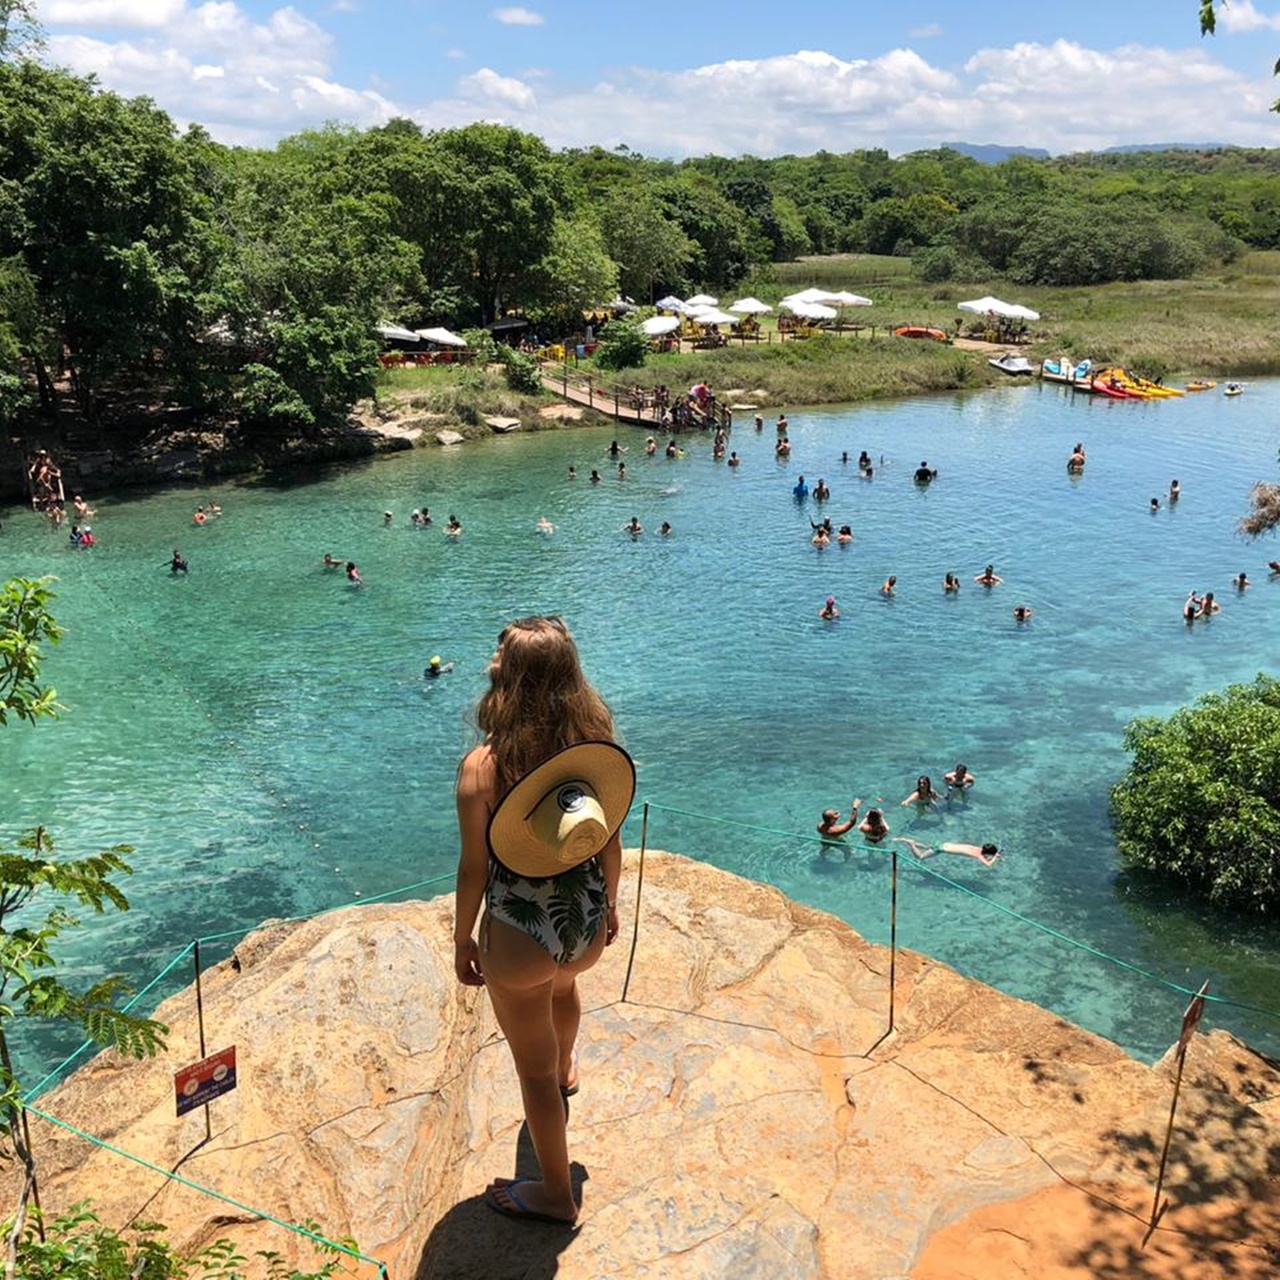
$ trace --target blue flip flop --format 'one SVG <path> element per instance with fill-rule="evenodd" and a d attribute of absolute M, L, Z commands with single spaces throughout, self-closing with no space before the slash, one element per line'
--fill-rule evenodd
<path fill-rule="evenodd" d="M 512 1219 L 536 1221 L 550 1223 L 566 1229 L 577 1230 L 578 1221 L 533 1211 L 519 1197 L 515 1188 L 533 1180 L 521 1179 L 515 1181 L 492 1185 L 485 1190 L 484 1199 L 487 1206 L 496 1212 Z M 503 1192 L 510 1204 L 503 1203 L 496 1197 L 499 1191 Z"/>

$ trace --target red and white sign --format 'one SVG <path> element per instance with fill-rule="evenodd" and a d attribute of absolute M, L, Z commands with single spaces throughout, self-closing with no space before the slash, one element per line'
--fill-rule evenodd
<path fill-rule="evenodd" d="M 1185 1054 L 1192 1037 L 1198 1029 L 1205 1009 L 1205 996 L 1209 985 L 1207 980 L 1192 999 L 1185 1012 L 1178 1043 L 1178 1054 Z"/>
<path fill-rule="evenodd" d="M 236 1088 L 236 1051 L 233 1045 L 175 1073 L 174 1077 L 177 1113 L 178 1117 Z"/>

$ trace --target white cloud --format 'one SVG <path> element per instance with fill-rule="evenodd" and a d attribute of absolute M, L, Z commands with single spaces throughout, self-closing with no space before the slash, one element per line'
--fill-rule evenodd
<path fill-rule="evenodd" d="M 451 90 L 429 99 L 394 101 L 394 92 L 376 78 L 358 86 L 342 82 L 335 39 L 316 21 L 287 5 L 256 19 L 234 0 L 204 0 L 162 28 L 135 29 L 124 39 L 105 39 L 80 31 L 49 36 L 51 57 L 119 92 L 151 96 L 180 121 L 198 121 L 225 141 L 261 145 L 335 117 L 364 128 L 397 115 L 411 115 L 430 129 L 494 119 L 540 134 L 553 146 L 626 145 L 651 155 L 801 153 L 883 146 L 895 154 L 960 138 L 1045 148 L 1057 152 L 1136 142 L 1215 141 L 1276 145 L 1276 117 L 1268 111 L 1275 90 L 1266 75 L 1254 78 L 1214 60 L 1213 42 L 1176 51 L 1148 46 L 1101 49 L 1066 40 L 979 49 L 960 67 L 931 62 L 909 47 L 855 60 L 813 50 L 668 70 L 624 67 L 594 84 L 567 84 L 533 69 L 514 75 L 489 65 L 459 78 Z"/>
<path fill-rule="evenodd" d="M 462 78 L 459 82 L 459 88 L 464 96 L 485 107 L 510 108 L 520 111 L 528 111 L 536 106 L 536 98 L 532 89 L 518 79 L 502 76 L 488 68 L 483 68 L 473 74 Z"/>
<path fill-rule="evenodd" d="M 1250 0 L 1232 0 L 1218 8 L 1218 22 L 1222 30 L 1233 33 L 1267 29 L 1280 30 L 1280 12 L 1269 16 L 1258 11 Z"/>
<path fill-rule="evenodd" d="M 544 24 L 545 20 L 541 14 L 523 7 L 504 7 L 493 11 L 492 16 L 495 20 L 505 25 L 537 26 Z"/>
<path fill-rule="evenodd" d="M 922 39 L 935 38 L 941 36 L 943 32 L 942 26 L 937 23 L 930 23 L 910 29 L 908 35 L 913 38 Z"/>
<path fill-rule="evenodd" d="M 185 8 L 185 0 L 44 0 L 39 7 L 39 16 L 42 23 L 59 25 L 158 28 L 166 27 L 179 18 Z"/>

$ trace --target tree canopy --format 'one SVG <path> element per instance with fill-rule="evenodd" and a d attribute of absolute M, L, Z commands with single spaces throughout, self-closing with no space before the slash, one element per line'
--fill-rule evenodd
<path fill-rule="evenodd" d="M 1211 693 L 1167 718 L 1146 717 L 1135 720 L 1125 730 L 1125 747 L 1134 756 L 1128 772 L 1112 790 L 1111 801 L 1118 848 L 1126 863 L 1182 882 L 1191 892 L 1219 905 L 1266 912 L 1280 906 L 1280 680 L 1260 674 L 1253 684 L 1232 685 L 1221 693 Z"/>

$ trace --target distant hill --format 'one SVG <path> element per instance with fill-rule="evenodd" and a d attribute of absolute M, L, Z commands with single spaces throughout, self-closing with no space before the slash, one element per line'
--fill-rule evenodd
<path fill-rule="evenodd" d="M 998 164 L 1013 156 L 1025 156 L 1035 159 L 1047 159 L 1051 153 L 1045 149 L 995 144 L 974 144 L 963 142 L 943 142 L 942 147 L 952 150 L 986 164 Z M 1120 154 L 1169 151 L 1215 151 L 1227 148 L 1230 144 L 1218 142 L 1190 143 L 1171 143 L 1127 144 L 1081 152 L 1076 154 Z"/>
<path fill-rule="evenodd" d="M 1201 143 L 1162 143 L 1118 145 L 1103 149 L 1099 154 L 1174 151 L 1216 151 L 1225 149 L 1233 145 L 1221 142 L 1205 142 Z"/>
<path fill-rule="evenodd" d="M 1047 159 L 1050 154 L 1046 149 L 1015 146 L 1004 146 L 997 144 L 974 144 L 963 142 L 943 142 L 941 147 L 949 149 L 987 164 L 997 164 L 1013 156 L 1025 156 L 1035 159 Z"/>

